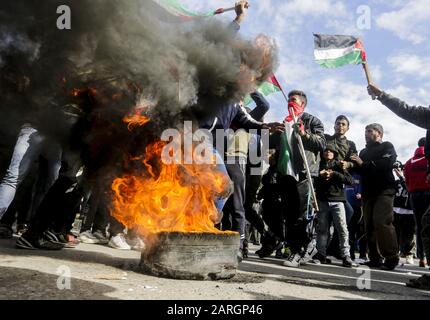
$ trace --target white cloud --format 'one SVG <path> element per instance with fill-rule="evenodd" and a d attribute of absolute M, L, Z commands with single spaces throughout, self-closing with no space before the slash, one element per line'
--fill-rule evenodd
<path fill-rule="evenodd" d="M 382 67 L 379 65 L 371 65 L 373 66 L 369 66 L 370 72 L 373 79 L 373 81 L 377 82 L 379 83 L 382 79 L 383 78 Z"/>
<path fill-rule="evenodd" d="M 313 48 L 312 32 L 321 32 L 345 34 L 359 34 L 355 29 L 355 6 L 349 7 L 345 1 L 327 0 L 262 0 L 257 2 L 251 2 L 248 19 L 243 23 L 241 34 L 246 37 L 262 32 L 266 32 L 278 41 L 280 56 L 280 67 L 276 74 L 287 93 L 291 89 L 303 89 L 310 96 L 309 112 L 315 115 L 323 121 L 327 133 L 333 133 L 333 123 L 337 115 L 345 113 L 351 120 L 351 128 L 348 137 L 357 143 L 357 147 L 361 149 L 365 147 L 364 132 L 365 125 L 375 122 L 381 123 L 385 129 L 385 139 L 395 144 L 401 162 L 407 160 L 413 153 L 418 139 L 425 135 L 425 131 L 400 119 L 378 101 L 372 101 L 367 93 L 365 78 L 361 71 L 352 71 L 346 67 L 341 70 L 325 70 L 314 64 L 312 52 Z M 399 71 L 392 65 L 394 71 L 404 76 L 404 82 L 409 86 L 401 85 L 395 86 L 385 83 L 386 87 L 391 87 L 387 91 L 411 104 L 430 103 L 430 81 L 421 81 L 414 87 L 416 75 L 409 71 L 419 69 L 404 66 Z M 285 101 L 281 94 L 277 93 L 267 97 L 272 107 L 265 121 L 282 121 L 287 113 Z M 383 60 L 376 64 L 369 65 L 375 82 L 392 81 L 390 72 L 383 76 L 382 70 L 388 69 Z M 370 4 L 376 13 L 376 4 L 391 6 L 399 12 L 407 9 L 409 1 L 396 1 L 395 6 L 387 0 L 373 0 Z M 199 0 L 186 0 L 187 3 L 200 2 L 199 6 L 211 7 L 210 3 Z M 418 30 L 422 31 L 427 22 L 420 22 Z M 227 2 L 223 1 L 216 6 L 228 6 Z M 419 71 L 423 76 L 426 68 L 421 67 Z M 234 14 L 226 15 L 222 18 L 233 18 Z M 414 18 L 406 18 L 407 23 L 413 22 Z M 366 33 L 366 37 L 372 37 L 372 33 Z M 420 60 L 420 66 L 425 61 Z"/>
<path fill-rule="evenodd" d="M 417 127 L 401 119 L 384 106 L 378 101 L 372 101 L 367 93 L 365 84 L 356 84 L 342 77 L 331 76 L 319 78 L 318 80 L 306 79 L 307 86 L 312 87 L 308 93 L 311 95 L 308 112 L 318 117 L 324 124 L 326 133 L 332 134 L 334 121 L 337 115 L 343 114 L 350 118 L 351 126 L 347 136 L 356 143 L 359 150 L 365 147 L 364 131 L 367 124 L 378 122 L 383 126 L 385 131 L 384 140 L 392 142 L 394 145 L 398 154 L 398 159 L 404 162 L 412 156 L 419 138 L 425 136 L 425 130 Z M 273 105 L 267 120 L 272 121 L 280 121 L 285 117 L 286 113 L 285 104 L 282 100 L 282 98 L 279 94 L 277 97 L 271 97 L 270 101 Z M 400 98 L 412 104 L 417 100 L 416 92 L 412 89 L 405 86 L 399 86 L 394 88 L 389 88 L 387 91 Z"/>
<path fill-rule="evenodd" d="M 402 5 L 399 10 L 384 13 L 379 16 L 376 20 L 378 26 L 384 29 L 390 30 L 394 33 L 401 39 L 409 41 L 415 44 L 419 44 L 427 41 L 430 34 L 430 29 L 427 27 L 430 20 L 430 8 L 428 0 L 415 0 L 413 1 L 402 2 Z"/>
<path fill-rule="evenodd" d="M 397 73 L 404 75 L 412 76 L 420 78 L 430 78 L 430 57 L 421 57 L 417 55 L 413 54 L 400 53 L 396 55 L 390 56 L 387 61 L 395 71 Z"/>

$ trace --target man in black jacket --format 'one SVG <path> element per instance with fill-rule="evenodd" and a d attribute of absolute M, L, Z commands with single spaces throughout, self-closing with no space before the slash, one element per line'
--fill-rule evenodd
<path fill-rule="evenodd" d="M 353 168 L 355 164 L 351 159 L 351 155 L 356 155 L 358 154 L 355 143 L 351 141 L 346 138 L 346 133 L 348 132 L 350 124 L 349 120 L 345 115 L 340 115 L 336 118 L 334 127 L 335 133 L 331 136 L 327 134 L 325 136 L 328 145 L 330 142 L 336 148 L 337 160 L 341 161 L 342 165 L 345 170 Z"/>
<path fill-rule="evenodd" d="M 351 175 L 343 168 L 343 164 L 338 160 L 334 159 L 337 153 L 337 147 L 332 143 L 328 143 L 326 149 L 323 154 L 320 169 L 319 177 L 315 179 L 315 187 L 320 210 L 318 213 L 317 239 L 316 245 L 318 252 L 313 259 L 322 263 L 329 263 L 326 252 L 327 248 L 328 240 L 330 236 L 330 226 L 332 220 L 336 231 L 339 233 L 338 240 L 344 267 L 352 267 L 352 261 L 350 257 L 349 235 L 347 225 L 345 209 L 345 204 L 346 200 L 345 193 L 345 184 L 353 184 Z"/>
<path fill-rule="evenodd" d="M 393 223 L 393 204 L 395 192 L 395 179 L 392 171 L 397 155 L 393 145 L 389 142 L 382 142 L 383 134 L 383 127 L 379 124 L 376 123 L 366 126 L 365 136 L 366 140 L 366 148 L 360 152 L 359 156 L 352 156 L 352 160 L 356 162 L 362 178 L 362 193 L 365 227 L 369 250 L 369 267 L 381 267 L 387 270 L 393 270 L 397 265 L 399 261 L 397 237 Z M 381 258 L 385 258 L 384 264 Z"/>
<path fill-rule="evenodd" d="M 358 154 L 355 143 L 347 139 L 346 134 L 349 131 L 350 123 L 349 119 L 344 115 L 339 115 L 335 121 L 334 129 L 335 133 L 331 136 L 326 134 L 325 137 L 328 144 L 333 144 L 336 149 L 336 159 L 341 162 L 343 169 L 351 171 L 356 164 L 351 160 L 351 156 Z M 340 258 L 341 256 L 339 249 L 339 237 L 336 229 L 331 240 L 327 251 L 327 255 L 332 255 Z M 354 214 L 354 210 L 348 202 L 345 202 L 346 219 L 348 224 L 348 229 L 350 226 L 350 222 L 359 221 L 362 217 L 356 217 L 352 218 Z"/>
<path fill-rule="evenodd" d="M 277 240 L 282 240 L 285 238 L 289 245 L 292 253 L 288 259 L 283 263 L 287 266 L 292 267 L 299 267 L 300 261 L 305 253 L 303 250 L 308 244 L 310 240 L 306 230 L 309 221 L 307 220 L 308 204 L 307 200 L 309 193 L 304 160 L 299 149 L 299 135 L 304 145 L 306 161 L 308 162 L 312 178 L 319 176 L 319 168 L 320 154 L 324 149 L 326 145 L 324 134 L 324 127 L 321 121 L 311 114 L 304 112 L 307 105 L 307 97 L 304 92 L 297 90 L 293 90 L 288 94 L 289 100 L 289 104 L 295 104 L 295 113 L 298 119 L 297 124 L 293 126 L 294 130 L 291 134 L 291 140 L 289 144 L 291 148 L 291 161 L 289 161 L 288 170 L 280 173 L 278 180 L 279 187 L 282 191 L 282 201 L 284 210 L 273 210 L 271 213 L 263 212 L 267 224 L 271 230 L 262 237 L 262 248 L 256 252 L 261 258 L 269 256 L 273 251 L 277 244 Z M 280 159 L 279 155 L 284 151 L 281 147 L 281 133 L 276 133 L 271 136 L 270 143 L 270 148 L 277 150 L 278 159 L 277 164 L 279 170 Z M 284 235 L 282 226 L 285 219 L 286 231 L 286 235 Z M 292 118 L 291 115 L 285 120 L 291 122 Z"/>
<path fill-rule="evenodd" d="M 426 158 L 430 161 L 430 108 L 419 106 L 411 106 L 397 98 L 386 93 L 373 84 L 368 86 L 368 91 L 371 96 L 376 98 L 384 105 L 401 118 L 422 128 L 427 130 L 425 150 Z M 430 207 L 422 218 L 422 231 L 423 245 L 426 256 L 430 256 Z M 417 279 L 412 280 L 407 284 L 408 286 L 426 289 L 430 289 L 430 276 L 425 275 Z M 427 172 L 427 180 L 430 181 L 430 166 Z"/>

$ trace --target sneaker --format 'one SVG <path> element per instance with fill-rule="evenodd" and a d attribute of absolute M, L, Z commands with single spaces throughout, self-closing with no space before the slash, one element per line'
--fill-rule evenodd
<path fill-rule="evenodd" d="M 426 264 L 424 260 L 420 260 L 419 263 L 419 267 L 425 268 L 426 266 Z"/>
<path fill-rule="evenodd" d="M 273 252 L 277 246 L 278 242 L 274 236 L 268 232 L 264 232 L 266 233 L 262 236 L 262 247 L 258 250 L 255 253 L 261 258 L 269 257 Z"/>
<path fill-rule="evenodd" d="M 409 265 L 414 265 L 414 262 L 413 255 L 407 255 L 405 258 L 405 263 Z"/>
<path fill-rule="evenodd" d="M 127 242 L 130 246 L 132 250 L 139 251 L 143 251 L 145 248 L 145 244 L 143 240 L 139 237 L 134 237 L 136 238 L 128 239 L 127 238 Z"/>
<path fill-rule="evenodd" d="M 313 257 L 313 263 L 318 264 L 330 264 L 333 262 L 330 259 L 325 256 L 324 256 L 318 252 Z"/>
<path fill-rule="evenodd" d="M 428 275 L 424 275 L 417 279 L 412 279 L 405 285 L 408 287 L 425 290 L 430 290 L 430 276 Z"/>
<path fill-rule="evenodd" d="M 12 228 L 8 225 L 4 224 L 0 224 L 0 239 L 9 239 L 13 238 L 13 232 Z"/>
<path fill-rule="evenodd" d="M 399 258 L 395 257 L 397 258 L 387 259 L 386 259 L 384 263 L 381 267 L 382 270 L 390 271 L 394 270 L 397 266 L 399 262 Z"/>
<path fill-rule="evenodd" d="M 99 244 L 100 242 L 100 240 L 89 230 L 86 231 L 79 234 L 78 238 L 82 243 L 91 244 Z"/>
<path fill-rule="evenodd" d="M 22 236 L 18 238 L 16 242 L 16 247 L 20 249 L 35 250 L 37 250 L 36 246 L 33 243 L 35 242 L 28 239 L 24 236 Z"/>
<path fill-rule="evenodd" d="M 370 268 L 379 268 L 384 264 L 380 261 L 377 261 L 369 260 L 361 264 L 367 266 Z"/>
<path fill-rule="evenodd" d="M 350 256 L 345 256 L 342 260 L 342 264 L 343 266 L 348 268 L 352 268 L 353 264 L 352 259 L 351 260 Z"/>
<path fill-rule="evenodd" d="M 131 249 L 130 245 L 128 245 L 125 239 L 124 234 L 117 234 L 116 236 L 112 236 L 108 244 L 110 247 L 121 250 L 131 250 Z"/>
<path fill-rule="evenodd" d="M 362 259 L 364 258 L 358 258 L 354 260 L 355 263 L 361 265 L 365 264 L 368 260 L 366 259 L 368 258 Z"/>
<path fill-rule="evenodd" d="M 97 243 L 102 244 L 106 244 L 110 241 L 109 240 L 103 232 L 99 230 L 96 230 L 93 234 L 92 232 L 92 236 L 98 239 L 99 242 Z"/>
<path fill-rule="evenodd" d="M 60 250 L 64 248 L 65 246 L 65 244 L 59 242 L 55 242 L 45 238 L 43 236 L 37 239 L 35 244 L 37 248 L 44 250 Z"/>
<path fill-rule="evenodd" d="M 298 268 L 300 265 L 300 261 L 302 258 L 300 254 L 296 253 L 297 254 L 292 254 L 288 257 L 286 261 L 283 262 L 283 265 L 289 267 Z"/>
<path fill-rule="evenodd" d="M 65 244 L 66 242 L 64 237 L 61 233 L 57 233 L 52 230 L 48 229 L 44 231 L 42 238 L 46 238 L 44 239 L 47 240 L 53 243 Z"/>
<path fill-rule="evenodd" d="M 24 234 L 17 240 L 16 244 L 17 248 L 24 249 L 34 250 L 38 249 L 47 250 L 60 250 L 64 248 L 64 244 L 58 242 L 54 242 L 48 239 L 44 236 L 41 236 L 36 239 L 31 238 L 29 237 L 25 234 Z"/>
<path fill-rule="evenodd" d="M 302 259 L 301 264 L 305 263 L 310 262 L 313 258 L 318 252 L 315 246 L 315 243 L 312 241 L 308 246 L 304 255 Z"/>

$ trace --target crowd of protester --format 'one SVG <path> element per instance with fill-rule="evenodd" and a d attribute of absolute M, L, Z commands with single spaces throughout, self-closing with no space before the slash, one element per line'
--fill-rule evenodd
<path fill-rule="evenodd" d="M 344 114 L 334 118 L 334 135 L 328 135 L 317 116 L 307 113 L 308 97 L 303 91 L 295 90 L 288 93 L 289 105 L 296 112 L 297 120 L 292 127 L 291 139 L 287 148 L 285 126 L 277 123 L 265 124 L 264 117 L 270 108 L 267 101 L 258 91 L 250 95 L 257 106 L 252 110 L 246 110 L 241 103 L 227 105 L 216 117 L 201 122 L 201 128 L 226 130 L 232 128 L 236 129 L 234 148 L 224 151 L 213 151 L 224 160 L 230 159 L 220 168 L 232 181 L 232 194 L 216 205 L 224 215 L 219 227 L 225 230 L 238 231 L 241 239 L 238 257 L 239 261 L 248 258 L 250 243 L 262 246 L 255 252 L 261 259 L 274 255 L 284 260 L 284 266 L 296 268 L 305 263 L 330 264 L 334 258 L 341 260 L 342 265 L 349 268 L 364 263 L 370 267 L 394 270 L 403 257 L 406 264 L 415 264 L 415 256 L 419 267 L 428 267 L 430 256 L 430 186 L 429 178 L 430 136 L 419 139 L 417 148 L 404 165 L 398 161 L 395 146 L 384 139 L 384 129 L 378 122 L 362 127 L 366 140 L 366 147 L 358 153 L 355 143 L 346 138 L 351 123 Z M 76 247 L 80 243 L 105 245 L 122 250 L 143 250 L 146 241 L 135 230 L 128 230 L 110 214 L 107 181 L 99 175 L 86 174 L 92 169 L 84 166 L 79 148 L 70 137 L 61 136 L 57 139 L 40 131 L 36 122 L 26 118 L 15 137 L 11 134 L 2 141 L 1 157 L 2 177 L 0 184 L 0 237 L 5 239 L 17 236 L 16 247 L 23 249 L 57 250 Z M 370 94 L 399 116 L 425 129 L 430 129 L 430 109 L 410 106 L 370 84 L 368 89 Z M 74 104 L 66 104 L 60 108 L 61 128 L 73 136 L 74 129 L 85 115 L 85 111 Z M 262 152 L 261 135 L 248 133 L 250 129 L 268 129 L 272 132 L 269 139 L 269 164 L 250 164 L 247 158 L 252 149 Z M 410 286 L 429 288 L 429 278 L 424 276 L 410 282 Z M 234 22 L 236 30 L 246 11 L 243 1 L 237 8 L 238 17 Z M 22 82 L 10 82 L 9 86 L 20 92 Z M 3 90 L 7 90 L 8 79 L 2 78 Z M 315 190 L 315 197 L 310 190 L 311 182 Z"/>

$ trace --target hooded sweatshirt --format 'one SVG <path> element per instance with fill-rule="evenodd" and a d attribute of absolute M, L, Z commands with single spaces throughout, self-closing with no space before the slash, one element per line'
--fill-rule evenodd
<path fill-rule="evenodd" d="M 409 193 L 415 192 L 426 191 L 430 191 L 430 185 L 426 181 L 426 174 L 428 162 L 425 155 L 424 147 L 418 147 L 415 152 L 414 156 L 406 162 L 404 169 L 405 180 L 407 187 Z"/>

